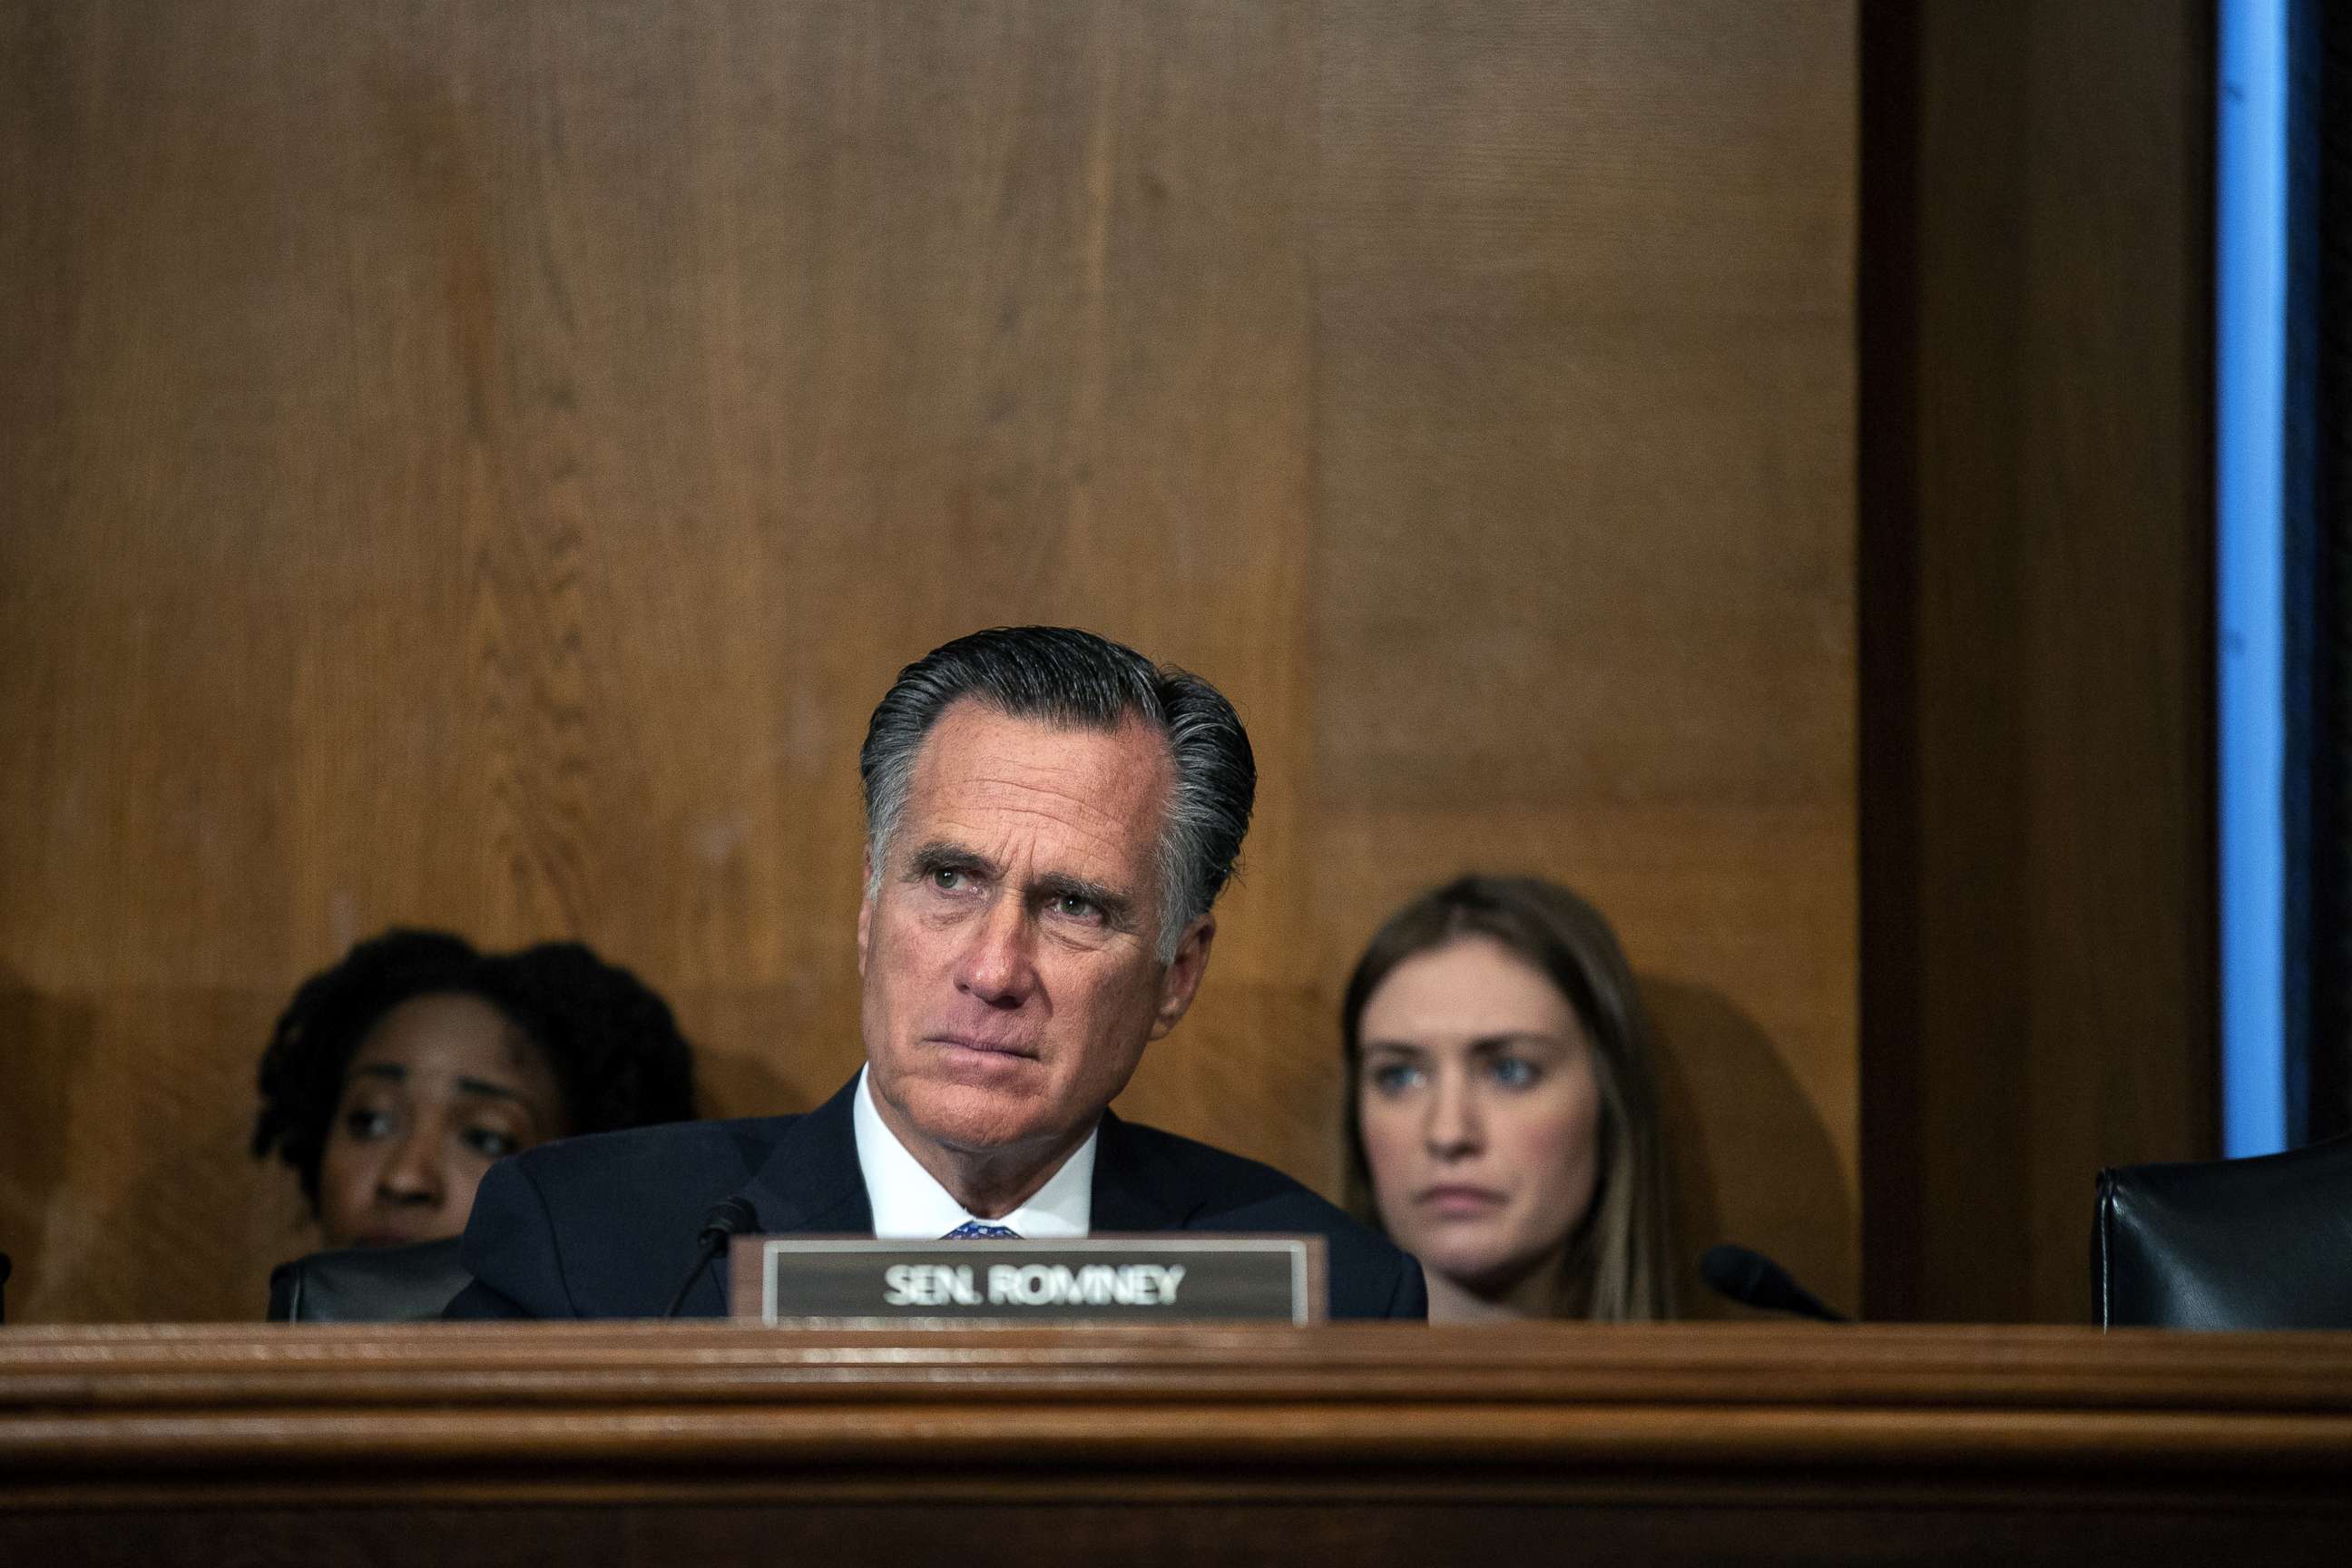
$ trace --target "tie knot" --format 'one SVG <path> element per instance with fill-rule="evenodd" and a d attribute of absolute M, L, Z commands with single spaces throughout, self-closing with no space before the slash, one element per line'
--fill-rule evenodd
<path fill-rule="evenodd" d="M 941 1239 L 956 1240 L 970 1239 L 1020 1239 L 1019 1234 L 1008 1226 L 970 1219 L 950 1232 Z"/>

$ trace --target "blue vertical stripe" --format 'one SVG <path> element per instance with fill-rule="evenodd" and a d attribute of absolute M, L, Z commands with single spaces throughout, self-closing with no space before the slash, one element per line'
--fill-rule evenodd
<path fill-rule="evenodd" d="M 2233 1157 L 2274 1152 L 2286 1146 L 2286 893 L 2284 475 L 2287 272 L 2288 0 L 2224 0 L 2221 7 L 2217 195 L 2217 578 L 2221 1062 L 2224 1153 Z"/>

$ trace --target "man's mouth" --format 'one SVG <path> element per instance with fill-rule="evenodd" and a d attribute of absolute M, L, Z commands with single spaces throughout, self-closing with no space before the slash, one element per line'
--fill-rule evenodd
<path fill-rule="evenodd" d="M 987 1036 L 956 1031 L 935 1033 L 926 1037 L 929 1043 L 986 1055 L 1034 1059 L 1038 1054 L 1034 1046 L 1025 1041 L 991 1037 Z"/>

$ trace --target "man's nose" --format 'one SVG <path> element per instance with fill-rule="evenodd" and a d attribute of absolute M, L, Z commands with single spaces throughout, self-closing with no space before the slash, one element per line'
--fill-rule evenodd
<path fill-rule="evenodd" d="M 1459 1159 L 1476 1153 L 1483 1145 L 1483 1121 L 1474 1089 L 1463 1074 L 1446 1072 L 1438 1074 L 1428 1100 L 1423 1139 L 1432 1156 L 1443 1159 Z"/>
<path fill-rule="evenodd" d="M 1033 935 L 1022 900 L 1008 894 L 997 897 L 976 924 L 961 956 L 955 977 L 958 989 L 996 1008 L 1017 1008 L 1034 993 L 1037 979 L 1031 946 Z"/>
<path fill-rule="evenodd" d="M 444 1196 L 444 1178 L 437 1155 L 436 1138 L 432 1130 L 420 1125 L 406 1131 L 378 1172 L 377 1191 L 380 1200 L 400 1206 L 432 1206 L 439 1204 Z"/>

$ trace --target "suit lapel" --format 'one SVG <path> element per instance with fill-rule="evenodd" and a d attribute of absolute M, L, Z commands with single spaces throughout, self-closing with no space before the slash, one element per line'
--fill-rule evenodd
<path fill-rule="evenodd" d="M 854 1106 L 857 1082 L 856 1079 L 818 1108 L 794 1120 L 777 1142 L 771 1155 L 738 1194 L 754 1206 L 763 1233 L 779 1235 L 811 1232 L 872 1235 L 872 1213 L 856 1149 Z"/>
<path fill-rule="evenodd" d="M 817 1109 L 792 1120 L 761 1165 L 734 1194 L 752 1205 L 761 1235 L 809 1234 L 872 1235 L 871 1207 L 856 1154 L 853 1114 L 856 1078 Z M 723 1257 L 697 1282 L 689 1310 L 699 1315 L 724 1316 L 727 1310 L 726 1279 L 731 1270 Z"/>
<path fill-rule="evenodd" d="M 1184 1228 L 1195 1205 L 1170 1186 L 1166 1173 L 1145 1157 L 1124 1122 L 1106 1110 L 1098 1130 L 1090 1216 L 1090 1230 L 1100 1234 L 1149 1233 Z"/>
<path fill-rule="evenodd" d="M 874 1217 L 855 1147 L 854 1108 L 857 1079 L 851 1082 L 817 1109 L 793 1120 L 760 1168 L 737 1192 L 755 1208 L 761 1233 L 872 1236 Z M 1089 1220 L 1094 1233 L 1150 1233 L 1184 1228 L 1196 1204 L 1170 1184 L 1170 1174 L 1146 1157 L 1121 1119 L 1106 1110 L 1099 1128 Z M 711 1269 L 696 1292 L 701 1310 L 724 1315 L 723 1266 Z"/>

